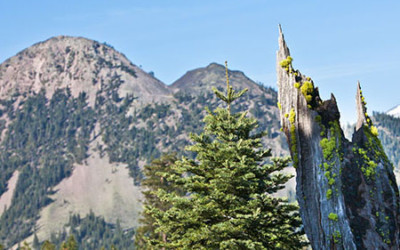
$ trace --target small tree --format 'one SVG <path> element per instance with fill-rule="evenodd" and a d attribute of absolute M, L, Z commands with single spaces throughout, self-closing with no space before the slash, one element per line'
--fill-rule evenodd
<path fill-rule="evenodd" d="M 63 242 L 60 249 L 63 250 L 78 250 L 78 245 L 76 241 L 74 236 L 71 234 L 68 239 L 67 242 Z"/>
<path fill-rule="evenodd" d="M 23 246 L 18 248 L 18 249 L 25 250 L 31 250 L 30 246 L 29 245 L 26 241 L 24 241 Z"/>
<path fill-rule="evenodd" d="M 231 103 L 243 95 L 248 89 L 236 93 L 230 85 L 227 77 L 227 95 L 213 89 L 218 98 L 227 104 L 227 108 L 218 108 L 213 112 L 207 110 L 208 114 L 204 119 L 205 124 L 204 131 L 197 135 L 191 135 L 194 144 L 186 149 L 197 154 L 196 159 L 192 160 L 184 157 L 171 166 L 173 171 L 166 173 L 167 180 L 186 192 L 188 196 L 182 196 L 174 191 L 170 192 L 163 189 L 158 190 L 156 199 L 171 205 L 170 209 L 164 210 L 149 204 L 146 209 L 149 216 L 155 220 L 156 232 L 168 235 L 167 240 L 157 238 L 151 241 L 156 249 L 298 249 L 304 245 L 300 219 L 297 205 L 287 203 L 284 199 L 271 196 L 283 187 L 285 183 L 292 177 L 279 172 L 288 165 L 289 159 L 272 158 L 270 164 L 266 164 L 266 159 L 271 156 L 271 150 L 262 148 L 261 139 L 266 133 L 256 133 L 257 120 L 247 117 L 247 112 L 237 113 L 231 113 Z"/>
<path fill-rule="evenodd" d="M 169 193 L 174 191 L 181 194 L 171 183 L 166 180 L 166 176 L 172 172 L 171 167 L 177 159 L 176 154 L 172 153 L 173 154 L 164 154 L 158 159 L 153 160 L 150 164 L 145 166 L 143 171 L 145 178 L 141 183 L 145 190 L 143 193 L 145 198 L 144 203 L 144 209 L 140 221 L 141 225 L 136 232 L 135 244 L 140 249 L 152 249 L 152 241 L 156 240 L 159 241 L 166 241 L 167 235 L 162 232 L 156 232 L 157 226 L 153 217 L 149 212 L 151 208 L 156 208 L 162 211 L 168 210 L 171 206 L 170 202 L 161 201 L 155 193 L 160 189 L 164 190 Z"/>
<path fill-rule="evenodd" d="M 44 250 L 55 250 L 56 248 L 56 246 L 49 241 L 47 239 L 42 245 L 41 249 Z"/>

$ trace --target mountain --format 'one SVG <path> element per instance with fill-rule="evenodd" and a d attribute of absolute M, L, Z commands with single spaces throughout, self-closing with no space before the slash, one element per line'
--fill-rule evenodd
<path fill-rule="evenodd" d="M 386 112 L 386 114 L 399 118 L 400 116 L 400 105 L 397 105 L 397 106 L 393 108 Z"/>
<path fill-rule="evenodd" d="M 126 82 L 118 90 L 119 95 L 133 94 L 140 102 L 149 103 L 155 100 L 162 100 L 169 97 L 171 93 L 167 86 L 132 63 L 122 54 L 118 52 L 108 45 L 84 38 L 78 37 L 58 36 L 36 44 L 20 52 L 16 55 L 8 59 L 0 65 L 0 98 L 4 99 L 14 95 L 22 94 L 37 93 L 44 87 L 46 90 L 46 95 L 49 99 L 57 89 L 70 88 L 73 97 L 77 97 L 81 92 L 85 92 L 88 97 L 89 104 L 93 105 L 97 91 L 101 89 L 117 74 L 122 82 Z"/>
<path fill-rule="evenodd" d="M 74 235 L 83 248 L 94 249 L 113 244 L 122 249 L 132 248 L 132 235 L 136 226 L 141 208 L 141 168 L 152 159 L 168 151 L 183 152 L 183 148 L 190 143 L 188 134 L 200 132 L 206 105 L 212 110 L 221 104 L 211 92 L 211 85 L 221 89 L 225 86 L 225 67 L 214 63 L 206 67 L 189 71 L 172 85 L 167 86 L 129 61 L 126 57 L 108 45 L 84 38 L 59 36 L 34 45 L 0 64 L 0 204 L 4 209 L 0 209 L 0 243 L 10 247 L 24 240 L 32 242 L 37 238 L 39 242 L 50 239 L 59 245 L 69 233 Z M 235 89 L 249 88 L 249 94 L 239 103 L 233 104 L 232 110 L 249 110 L 249 114 L 260 120 L 259 130 L 268 130 L 268 135 L 263 144 L 272 148 L 274 155 L 287 155 L 288 151 L 279 124 L 276 91 L 255 83 L 241 72 L 228 70 L 232 85 Z M 293 180 L 287 190 L 294 200 Z"/>
<path fill-rule="evenodd" d="M 208 67 L 200 68 L 189 71 L 171 85 L 170 88 L 176 91 L 182 91 L 187 93 L 198 94 L 208 91 L 213 87 L 223 89 L 226 87 L 226 76 L 225 67 L 216 63 L 212 63 L 207 66 Z M 255 82 L 248 78 L 243 72 L 239 71 L 229 70 L 229 79 L 230 83 L 234 86 L 241 86 L 241 88 L 248 88 L 250 93 L 253 95 L 261 95 L 265 92 L 262 87 L 255 88 Z M 270 99 L 271 97 L 277 93 L 270 93 Z"/>

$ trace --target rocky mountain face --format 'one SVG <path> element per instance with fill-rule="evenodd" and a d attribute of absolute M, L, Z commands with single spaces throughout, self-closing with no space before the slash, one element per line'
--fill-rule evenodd
<path fill-rule="evenodd" d="M 49 239 L 58 244 L 70 233 L 77 235 L 82 247 L 88 249 L 96 249 L 113 244 L 122 249 L 131 249 L 133 228 L 137 226 L 141 205 L 141 167 L 152 159 L 168 151 L 183 152 L 183 147 L 189 144 L 188 133 L 200 132 L 206 105 L 212 109 L 220 104 L 211 92 L 211 86 L 222 88 L 225 83 L 225 67 L 214 63 L 206 67 L 190 71 L 171 86 L 167 86 L 133 64 L 123 55 L 108 45 L 82 38 L 60 36 L 34 45 L 0 64 L 0 205 L 0 243 L 10 247 L 24 240 L 35 242 Z M 272 148 L 275 155 L 287 155 L 288 151 L 280 131 L 276 91 L 257 84 L 238 71 L 228 71 L 232 84 L 236 89 L 249 88 L 249 93 L 241 103 L 231 108 L 238 110 L 250 110 L 249 114 L 260 120 L 259 130 L 268 130 L 268 137 L 262 143 Z"/>
<path fill-rule="evenodd" d="M 378 138 L 378 132 L 367 112 L 361 89 L 359 84 L 356 97 L 358 118 L 356 129 L 350 142 L 345 138 L 339 124 L 340 115 L 333 94 L 330 100 L 322 101 L 312 79 L 303 75 L 292 67 L 292 58 L 280 29 L 279 50 L 277 54 L 277 69 L 279 93 L 278 99 L 281 112 L 281 123 L 287 139 L 296 171 L 297 186 L 296 190 L 301 214 L 306 232 L 313 249 L 399 249 L 399 193 L 393 171 L 393 167 L 385 153 Z"/>
<path fill-rule="evenodd" d="M 3 99 L 15 95 L 22 94 L 37 93 L 43 88 L 45 89 L 47 98 L 51 98 L 56 89 L 69 88 L 73 97 L 77 97 L 81 92 L 85 92 L 88 97 L 89 104 L 93 106 L 97 92 L 110 82 L 116 74 L 121 81 L 130 83 L 122 85 L 118 90 L 118 94 L 123 97 L 127 94 L 133 94 L 139 102 L 150 103 L 155 100 L 161 100 L 170 97 L 170 91 L 166 85 L 148 74 L 133 64 L 122 54 L 118 52 L 108 45 L 99 43 L 85 38 L 76 37 L 58 36 L 36 44 L 20 52 L 15 56 L 7 60 L 0 65 L 0 98 Z"/>

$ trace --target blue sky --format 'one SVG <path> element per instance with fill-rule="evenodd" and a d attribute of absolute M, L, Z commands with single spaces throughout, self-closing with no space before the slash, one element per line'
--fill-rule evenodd
<path fill-rule="evenodd" d="M 293 66 L 312 78 L 320 90 L 322 97 L 327 99 L 333 91 L 338 101 L 343 121 L 355 122 L 355 99 L 356 81 L 360 79 L 369 110 L 385 111 L 400 103 L 398 72 L 400 65 L 400 1 L 319 1 L 215 0 L 190 1 L 186 0 L 110 1 L 26 1 L 0 1 L 0 62 L 35 43 L 57 35 L 81 36 L 110 44 L 123 53 L 135 64 L 140 65 L 147 71 L 154 71 L 156 77 L 168 84 L 176 80 L 187 71 L 199 67 L 203 67 L 212 62 L 222 63 L 228 59 L 230 69 L 241 70 L 252 79 L 276 88 L 275 63 L 275 54 L 278 47 L 278 24 L 281 23 L 294 60 Z"/>

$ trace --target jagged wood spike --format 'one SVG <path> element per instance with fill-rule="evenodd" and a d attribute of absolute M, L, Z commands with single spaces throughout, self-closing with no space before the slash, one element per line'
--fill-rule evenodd
<path fill-rule="evenodd" d="M 399 249 L 399 202 L 398 189 L 391 165 L 384 152 L 366 112 L 365 102 L 359 85 L 357 95 L 359 122 L 351 143 L 345 138 L 340 127 L 340 114 L 333 94 L 330 100 L 322 101 L 316 88 L 305 92 L 304 82 L 311 80 L 297 71 L 288 70 L 279 63 L 288 58 L 290 54 L 280 26 L 279 33 L 279 49 L 277 57 L 278 100 L 281 108 L 281 123 L 288 140 L 289 146 L 296 170 L 296 191 L 305 230 L 313 249 Z M 307 98 L 307 93 L 311 93 L 312 98 Z M 290 61 L 289 69 L 293 68 Z"/>
<path fill-rule="evenodd" d="M 365 124 L 367 124 L 366 119 L 365 112 L 366 114 L 366 108 L 364 104 L 361 88 L 360 83 L 358 80 L 357 87 L 356 99 L 357 117 L 356 130 L 358 130 Z"/>

